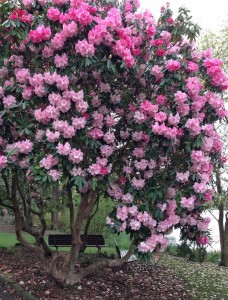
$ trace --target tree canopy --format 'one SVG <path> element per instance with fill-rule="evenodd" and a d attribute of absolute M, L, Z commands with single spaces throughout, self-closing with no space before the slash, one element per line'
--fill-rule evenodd
<path fill-rule="evenodd" d="M 25 170 L 28 181 L 41 185 L 49 185 L 59 180 L 68 189 L 68 205 L 71 211 L 72 248 L 69 265 L 73 266 L 81 245 L 80 234 L 81 224 L 93 208 L 97 195 L 101 193 L 113 199 L 116 208 L 106 220 L 111 230 L 117 233 L 124 231 L 130 235 L 135 252 L 144 258 L 154 252 L 164 250 L 168 242 L 164 235 L 175 226 L 185 227 L 190 238 L 202 244 L 208 243 L 205 234 L 209 220 L 201 218 L 204 203 L 212 200 L 213 192 L 209 186 L 214 164 L 223 161 L 221 157 L 222 143 L 212 124 L 227 115 L 220 93 L 228 88 L 228 81 L 221 67 L 222 61 L 212 57 L 210 51 L 199 52 L 194 47 L 192 39 L 197 27 L 189 21 L 187 11 L 180 9 L 180 16 L 175 20 L 169 7 L 163 7 L 160 18 L 157 22 L 149 11 L 139 12 L 139 1 L 128 0 L 121 2 L 114 1 L 52 0 L 23 0 L 9 15 L 2 27 L 11 34 L 3 33 L 10 46 L 0 70 L 1 153 L 0 160 L 1 172 Z M 82 197 L 76 218 L 73 213 L 72 188 Z M 64 278 L 56 272 L 55 277 L 60 281 Z M 194 226 L 194 234 L 189 233 Z"/>

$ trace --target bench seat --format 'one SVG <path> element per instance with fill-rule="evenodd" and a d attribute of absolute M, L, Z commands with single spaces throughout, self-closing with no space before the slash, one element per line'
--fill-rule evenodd
<path fill-rule="evenodd" d="M 72 239 L 70 234 L 52 234 L 48 236 L 48 242 L 49 246 L 54 246 L 58 251 L 58 247 L 68 247 L 72 245 Z M 85 245 L 88 247 L 97 247 L 98 249 L 99 252 L 101 248 L 102 247 L 106 247 L 104 239 L 105 238 L 101 235 L 88 235 L 86 241 L 87 244 Z M 84 236 L 84 235 L 81 235 L 81 239 L 83 242 Z"/>

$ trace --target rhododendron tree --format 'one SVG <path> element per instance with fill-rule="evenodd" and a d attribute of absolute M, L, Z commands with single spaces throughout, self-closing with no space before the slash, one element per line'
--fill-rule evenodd
<path fill-rule="evenodd" d="M 1 106 L 1 147 L 0 166 L 2 170 L 11 169 L 13 173 L 13 183 L 16 179 L 17 169 L 26 169 L 28 180 L 42 186 L 61 181 L 67 191 L 67 205 L 70 211 L 72 246 L 69 254 L 53 253 L 51 260 L 45 261 L 46 270 L 59 282 L 72 285 L 88 274 L 104 266 L 116 266 L 125 262 L 133 251 L 143 258 L 149 258 L 152 253 L 164 251 L 168 241 L 165 235 L 175 226 L 184 228 L 190 232 L 194 227 L 194 240 L 203 241 L 208 222 L 200 216 L 204 203 L 212 200 L 213 192 L 209 186 L 214 163 L 221 162 L 222 144 L 214 129 L 213 123 L 227 115 L 220 93 L 228 88 L 228 82 L 219 59 L 213 58 L 210 51 L 198 52 L 191 41 L 186 37 L 193 27 L 181 10 L 181 17 L 174 20 L 170 8 L 162 8 L 161 17 L 157 22 L 149 11 L 140 12 L 138 0 L 127 0 L 122 3 L 113 1 L 53 0 L 23 0 L 19 9 L 23 9 L 32 21 L 26 23 L 29 28 L 27 37 L 18 45 L 14 44 L 11 53 L 0 70 L 1 82 L 0 88 Z M 83 221 L 88 218 L 100 193 L 112 198 L 115 205 L 113 212 L 107 217 L 107 224 L 114 233 L 125 232 L 130 235 L 132 243 L 128 254 L 122 259 L 100 261 L 83 269 L 75 269 L 82 242 L 80 235 Z M 42 249 L 25 242 L 20 232 L 20 223 L 16 222 L 17 235 L 22 244 L 38 253 L 45 260 Z M 75 216 L 72 193 L 75 189 L 80 196 L 80 203 Z M 17 208 L 16 192 L 13 201 Z"/>

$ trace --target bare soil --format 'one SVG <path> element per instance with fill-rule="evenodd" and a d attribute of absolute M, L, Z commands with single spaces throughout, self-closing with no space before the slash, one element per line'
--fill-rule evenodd
<path fill-rule="evenodd" d="M 8 287 L 7 287 L 0 282 L 0 300 L 22 300 L 22 298 L 16 294 L 16 292 L 12 289 Z"/>
<path fill-rule="evenodd" d="M 170 271 L 163 266 L 148 264 L 140 262 L 133 262 L 119 268 L 106 268 L 84 279 L 78 284 L 71 287 L 62 287 L 56 284 L 52 278 L 46 273 L 38 259 L 30 252 L 20 247 L 11 252 L 0 250 L 0 272 L 5 274 L 13 279 L 39 300 L 50 300 L 54 299 L 69 300 L 73 299 L 88 300 L 100 299 L 115 300 L 119 299 L 124 300 L 134 300 L 138 299 L 147 300 L 159 300 L 168 299 L 172 300 L 185 299 L 189 299 L 186 285 Z M 1 293 L 0 299 L 12 300 L 19 299 L 8 290 L 7 293 L 11 293 L 12 298 L 3 298 Z M 89 260 L 94 259 L 95 255 L 90 254 L 82 257 L 83 260 Z"/>

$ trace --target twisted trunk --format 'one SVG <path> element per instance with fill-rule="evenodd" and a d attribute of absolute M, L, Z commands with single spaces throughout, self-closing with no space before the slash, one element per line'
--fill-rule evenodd
<path fill-rule="evenodd" d="M 125 257 L 112 260 L 104 259 L 88 266 L 83 269 L 76 269 L 76 265 L 82 244 L 81 237 L 81 232 L 83 221 L 87 219 L 92 213 L 97 198 L 97 194 L 94 190 L 87 194 L 82 195 L 76 218 L 75 218 L 73 198 L 72 195 L 72 188 L 67 185 L 67 191 L 68 205 L 70 213 L 70 221 L 72 240 L 72 246 L 69 253 L 65 253 L 53 251 L 51 253 L 51 260 L 46 259 L 45 243 L 42 242 L 42 237 L 40 237 L 40 241 L 42 248 L 31 244 L 24 239 L 21 229 L 24 226 L 17 197 L 17 174 L 15 173 L 12 177 L 12 186 L 11 195 L 15 218 L 15 230 L 17 238 L 23 246 L 38 255 L 41 260 L 46 271 L 54 278 L 56 282 L 62 285 L 72 285 L 78 282 L 83 278 L 105 267 L 115 267 L 120 266 L 129 259 L 134 249 L 134 242 L 133 240 L 129 250 Z M 26 226 L 27 231 L 38 237 L 39 232 Z"/>
<path fill-rule="evenodd" d="M 83 269 L 78 270 L 74 268 L 75 272 L 71 273 L 67 273 L 63 271 L 59 271 L 57 266 L 58 262 L 66 260 L 66 256 L 64 253 L 60 253 L 56 254 L 54 258 L 52 260 L 52 264 L 50 265 L 49 272 L 54 279 L 60 284 L 64 286 L 71 285 L 73 285 L 79 282 L 84 278 L 87 276 L 96 272 L 103 268 L 108 267 L 118 267 L 124 264 L 129 259 L 133 252 L 134 248 L 134 240 L 133 240 L 129 249 L 127 253 L 124 257 L 112 260 L 108 259 L 104 259 L 88 266 Z"/>
<path fill-rule="evenodd" d="M 38 255 L 41 260 L 42 261 L 45 268 L 47 267 L 47 262 L 45 258 L 45 253 L 43 249 L 42 248 L 32 244 L 25 240 L 22 233 L 22 218 L 18 200 L 17 195 L 17 193 L 18 177 L 16 172 L 12 174 L 11 196 L 11 201 L 12 201 L 15 218 L 15 231 L 17 239 L 25 248 L 33 252 L 37 255 Z"/>
<path fill-rule="evenodd" d="M 228 267 L 228 211 L 225 216 L 225 221 L 224 236 L 224 243 L 223 258 L 223 266 Z"/>
<path fill-rule="evenodd" d="M 99 206 L 99 194 L 96 198 L 94 205 L 96 205 L 96 207 L 92 214 L 90 214 L 88 218 L 87 219 L 87 220 L 84 231 L 83 235 L 83 239 L 82 243 L 83 243 L 80 250 L 81 253 L 84 253 L 86 249 L 87 245 L 87 238 L 89 230 L 90 225 L 92 220 L 96 214 L 98 210 Z"/>
<path fill-rule="evenodd" d="M 82 244 L 81 237 L 81 233 L 83 221 L 87 219 L 91 214 L 93 210 L 97 197 L 97 193 L 95 191 L 91 191 L 90 193 L 82 195 L 76 218 L 76 220 L 74 214 L 74 208 L 72 196 L 72 191 L 70 185 L 67 188 L 68 201 L 68 205 L 70 212 L 70 218 L 72 241 L 72 246 L 69 254 L 61 253 L 55 253 L 47 270 L 50 275 L 61 285 L 72 285 L 78 282 L 83 278 L 89 274 L 91 274 L 102 268 L 106 267 L 110 267 L 119 266 L 126 262 L 131 255 L 133 251 L 134 247 L 134 241 L 132 244 L 128 252 L 125 257 L 119 259 L 111 260 L 106 259 L 95 263 L 84 268 L 84 269 L 76 270 L 76 265 Z"/>

